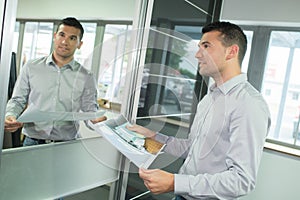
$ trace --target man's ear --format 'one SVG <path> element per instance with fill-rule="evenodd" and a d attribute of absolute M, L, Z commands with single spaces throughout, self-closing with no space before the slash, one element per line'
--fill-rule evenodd
<path fill-rule="evenodd" d="M 57 34 L 55 31 L 53 34 L 53 42 L 54 42 Z"/>
<path fill-rule="evenodd" d="M 77 49 L 80 49 L 83 43 L 81 40 L 77 46 Z"/>
<path fill-rule="evenodd" d="M 238 58 L 239 48 L 239 46 L 235 44 L 233 44 L 233 45 L 227 48 L 227 52 L 225 53 L 227 53 L 226 60 L 229 60 L 236 57 L 237 58 Z"/>

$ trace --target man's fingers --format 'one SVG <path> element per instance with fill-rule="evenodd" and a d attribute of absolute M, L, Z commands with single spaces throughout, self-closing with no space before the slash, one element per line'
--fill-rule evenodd
<path fill-rule="evenodd" d="M 107 120 L 107 117 L 106 116 L 102 116 L 96 119 L 91 120 L 91 122 L 95 124 L 96 123 L 101 122 Z"/>

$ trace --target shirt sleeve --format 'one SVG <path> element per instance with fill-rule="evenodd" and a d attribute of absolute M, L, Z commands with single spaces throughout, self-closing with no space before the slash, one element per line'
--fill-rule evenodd
<path fill-rule="evenodd" d="M 97 90 L 96 81 L 92 73 L 88 73 L 87 78 L 85 82 L 84 90 L 82 95 L 81 104 L 81 110 L 84 112 L 91 112 L 96 111 L 98 110 L 97 95 Z"/>
<path fill-rule="evenodd" d="M 167 136 L 160 133 L 157 133 L 155 137 L 155 141 L 156 140 L 167 145 L 166 146 L 164 149 L 164 152 L 168 153 L 174 156 L 179 157 L 185 158 L 189 149 L 190 144 L 190 140 L 188 139 L 177 138 L 172 136 Z"/>
<path fill-rule="evenodd" d="M 25 108 L 28 102 L 28 98 L 30 91 L 29 71 L 29 67 L 27 66 L 30 64 L 25 64 L 22 68 L 19 76 L 14 87 L 13 93 L 11 98 L 8 102 L 6 108 L 6 115 L 4 116 L 12 116 L 19 117 L 19 116 Z"/>
<path fill-rule="evenodd" d="M 94 112 L 98 110 L 99 109 L 97 101 L 97 86 L 95 78 L 92 73 L 89 73 L 87 76 L 87 80 L 85 81 L 85 85 L 84 90 L 82 96 L 81 106 L 81 110 L 84 112 Z M 92 130 L 94 129 L 92 127 L 88 125 L 88 121 L 86 119 L 84 122 L 86 126 L 87 127 Z"/>
<path fill-rule="evenodd" d="M 270 116 L 268 108 L 264 102 L 249 103 L 242 102 L 230 117 L 229 136 L 230 145 L 226 154 L 224 162 L 226 163 L 227 170 L 211 173 L 201 173 L 193 175 L 181 174 L 175 174 L 174 192 L 187 197 L 198 198 L 204 198 L 233 199 L 246 194 L 253 190 L 255 186 L 259 165 L 262 155 L 266 135 L 270 126 Z"/>

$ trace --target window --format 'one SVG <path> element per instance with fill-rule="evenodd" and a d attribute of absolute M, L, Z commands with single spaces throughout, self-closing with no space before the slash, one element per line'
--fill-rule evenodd
<path fill-rule="evenodd" d="M 262 92 L 269 106 L 272 117 L 272 126 L 268 138 L 273 140 L 295 145 L 300 145 L 300 139 L 299 124 L 300 104 L 299 96 L 300 90 L 300 81 L 299 77 L 300 71 L 299 67 L 300 63 L 299 59 L 300 55 L 300 32 L 286 31 L 271 31 L 267 57 L 263 82 Z"/>
<path fill-rule="evenodd" d="M 80 63 L 86 68 L 90 70 L 91 70 L 92 64 L 92 60 L 94 47 L 96 32 L 97 23 L 88 23 L 82 22 L 84 23 L 81 23 L 84 29 L 84 34 L 82 39 L 83 43 L 83 44 L 79 50 L 77 48 L 77 50 L 74 56 L 76 61 L 77 60 Z"/>
<path fill-rule="evenodd" d="M 122 93 L 125 83 L 125 78 L 127 68 L 128 58 L 129 53 L 125 51 L 128 50 L 128 45 L 130 41 L 130 35 L 131 25 L 109 24 L 105 25 L 105 30 L 104 37 L 102 47 L 100 69 L 98 77 L 98 92 L 99 98 L 104 98 L 116 103 L 121 103 L 122 99 Z"/>
<path fill-rule="evenodd" d="M 51 49 L 53 34 L 53 23 L 49 22 L 26 22 L 25 25 L 25 30 L 23 42 L 22 57 L 22 63 L 25 63 L 27 60 L 49 55 Z"/>

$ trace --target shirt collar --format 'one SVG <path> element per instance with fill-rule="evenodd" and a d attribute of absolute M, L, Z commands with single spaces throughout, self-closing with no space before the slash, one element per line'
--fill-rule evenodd
<path fill-rule="evenodd" d="M 227 81 L 221 85 L 220 86 L 216 86 L 216 84 L 214 84 L 210 87 L 210 91 L 212 92 L 217 89 L 221 91 L 222 93 L 226 95 L 230 90 L 239 84 L 243 82 L 247 81 L 247 75 L 244 73 L 241 74 L 236 76 Z"/>
<path fill-rule="evenodd" d="M 76 68 L 76 63 L 74 59 L 73 59 L 68 63 L 63 66 L 64 67 L 69 68 L 73 70 Z M 56 64 L 53 59 L 53 53 L 51 53 L 48 57 L 46 61 L 47 66 L 48 65 L 51 65 L 56 66 Z"/>

